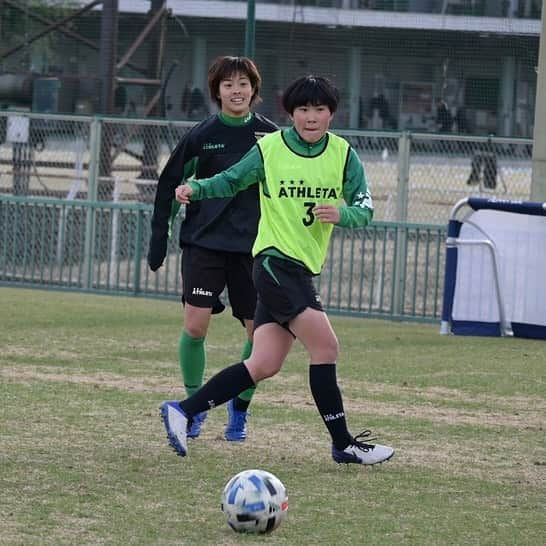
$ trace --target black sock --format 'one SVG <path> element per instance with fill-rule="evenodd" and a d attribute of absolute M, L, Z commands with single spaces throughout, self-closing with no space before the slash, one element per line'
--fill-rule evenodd
<path fill-rule="evenodd" d="M 335 364 L 315 364 L 309 366 L 309 376 L 310 388 L 317 407 L 322 418 L 331 436 L 334 446 L 338 449 L 345 449 L 350 443 L 352 439 L 347 428 L 341 393 L 337 383 Z"/>
<path fill-rule="evenodd" d="M 237 363 L 222 370 L 215 375 L 196 392 L 191 396 L 179 404 L 188 417 L 192 417 L 198 413 L 211 409 L 226 402 L 245 390 L 255 385 L 246 367 L 243 363 Z"/>
<path fill-rule="evenodd" d="M 234 399 L 233 407 L 235 411 L 246 412 L 249 406 L 250 402 L 250 400 L 244 400 L 238 396 Z"/>

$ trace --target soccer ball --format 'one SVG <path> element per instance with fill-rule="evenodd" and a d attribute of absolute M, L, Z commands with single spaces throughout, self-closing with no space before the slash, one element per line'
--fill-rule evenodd
<path fill-rule="evenodd" d="M 231 528 L 236 532 L 259 533 L 271 532 L 278 527 L 286 515 L 288 506 L 288 499 L 285 486 L 275 475 L 263 470 L 252 469 L 238 473 L 228 481 L 222 493 L 221 508 Z"/>

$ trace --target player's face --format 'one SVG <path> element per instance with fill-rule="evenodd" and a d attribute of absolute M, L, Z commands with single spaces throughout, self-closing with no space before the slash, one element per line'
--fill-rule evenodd
<path fill-rule="evenodd" d="M 221 103 L 221 111 L 227 115 L 235 117 L 241 117 L 247 114 L 250 109 L 250 103 L 254 90 L 249 79 L 246 75 L 236 72 L 226 79 L 221 81 L 219 87 L 219 96 Z"/>
<path fill-rule="evenodd" d="M 296 107 L 290 117 L 294 124 L 295 129 L 303 140 L 309 143 L 314 143 L 319 141 L 328 129 L 333 116 L 329 108 L 325 105 L 320 105 L 316 106 L 310 105 Z"/>

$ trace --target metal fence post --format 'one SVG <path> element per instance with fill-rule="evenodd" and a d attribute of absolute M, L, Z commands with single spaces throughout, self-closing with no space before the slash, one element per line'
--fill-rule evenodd
<path fill-rule="evenodd" d="M 141 292 L 141 288 L 140 284 L 141 280 L 141 272 L 142 250 L 143 239 L 144 229 L 144 211 L 140 208 L 137 212 L 137 224 L 136 237 L 134 242 L 135 246 L 135 257 L 134 262 L 135 266 L 134 287 L 133 293 L 137 295 Z"/>
<path fill-rule="evenodd" d="M 397 188 L 396 203 L 395 222 L 406 222 L 408 217 L 409 176 L 410 174 L 410 158 L 411 136 L 409 132 L 405 131 L 401 133 L 398 144 L 398 165 Z"/>
<path fill-rule="evenodd" d="M 86 224 L 84 248 L 85 277 L 84 282 L 85 289 L 91 289 L 92 285 L 92 271 L 94 246 L 95 208 L 97 201 L 101 138 L 101 120 L 97 117 L 93 117 L 90 125 L 89 148 L 88 190 L 87 199 L 88 204 L 86 216 Z"/>
<path fill-rule="evenodd" d="M 395 219 L 398 224 L 406 223 L 408 216 L 408 208 L 410 161 L 411 137 L 410 132 L 405 131 L 400 135 L 398 147 L 398 170 L 396 204 Z M 393 315 L 403 315 L 404 303 L 406 271 L 407 237 L 407 231 L 403 227 L 399 225 L 396 230 L 395 262 L 393 296 Z"/>

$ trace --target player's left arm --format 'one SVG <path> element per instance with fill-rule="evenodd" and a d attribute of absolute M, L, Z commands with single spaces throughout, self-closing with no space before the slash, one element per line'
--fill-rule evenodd
<path fill-rule="evenodd" d="M 364 227 L 371 223 L 374 211 L 372 198 L 368 186 L 365 171 L 362 163 L 358 155 L 355 150 L 351 148 L 345 172 L 343 187 L 343 196 L 345 203 L 339 209 L 340 218 L 338 223 L 339 227 L 350 228 Z"/>
<path fill-rule="evenodd" d="M 175 197 L 180 203 L 187 204 L 191 201 L 196 201 L 204 199 L 230 197 L 254 184 L 261 182 L 265 179 L 265 174 L 262 156 L 257 145 L 254 145 L 243 157 L 240 161 L 236 163 L 224 171 L 209 178 L 197 179 L 178 187 L 175 192 Z"/>

